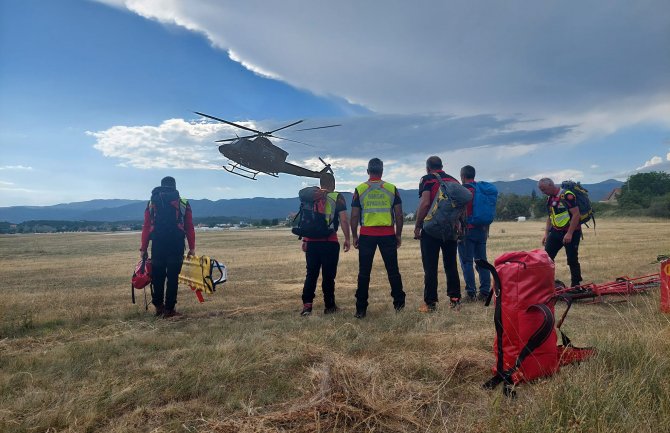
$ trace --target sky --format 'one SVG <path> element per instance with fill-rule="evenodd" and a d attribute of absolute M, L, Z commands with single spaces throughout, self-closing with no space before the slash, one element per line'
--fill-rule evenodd
<path fill-rule="evenodd" d="M 302 128 L 337 124 L 341 127 L 308 131 L 282 130 L 283 136 L 312 145 L 274 141 L 289 154 L 289 162 L 320 170 L 320 156 L 333 166 L 339 190 L 348 191 L 366 179 L 367 160 L 376 156 L 385 162 L 384 178 L 403 189 L 417 188 L 429 155 L 441 156 L 447 172 L 457 177 L 461 166 L 474 165 L 478 179 L 490 181 L 548 177 L 592 183 L 645 171 L 670 171 L 670 4 L 667 0 L 553 1 L 512 0 L 505 2 L 437 0 L 380 2 L 287 0 L 280 2 L 209 0 L 0 0 L 0 206 L 49 205 L 103 198 L 146 199 L 163 176 L 174 176 L 182 197 L 213 200 L 249 197 L 295 197 L 299 189 L 316 181 L 280 173 L 279 179 L 260 174 L 256 182 L 226 173 L 222 167 L 228 163 L 215 142 L 245 132 L 195 115 L 195 110 L 261 130 L 270 130 L 303 119 Z"/>

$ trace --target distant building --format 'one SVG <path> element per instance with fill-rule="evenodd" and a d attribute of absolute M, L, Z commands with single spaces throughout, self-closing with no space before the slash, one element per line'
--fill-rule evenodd
<path fill-rule="evenodd" d="M 614 188 L 607 196 L 604 200 L 600 202 L 606 203 L 615 204 L 618 202 L 618 198 L 621 194 L 622 190 L 621 188 Z"/>

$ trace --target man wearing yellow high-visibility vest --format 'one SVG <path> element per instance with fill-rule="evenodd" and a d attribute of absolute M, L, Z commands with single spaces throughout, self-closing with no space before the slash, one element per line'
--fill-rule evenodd
<path fill-rule="evenodd" d="M 543 178 L 538 183 L 538 188 L 543 193 L 548 196 L 546 205 L 548 213 L 544 235 L 542 242 L 548 255 L 554 260 L 561 248 L 565 247 L 567 262 L 571 275 L 571 287 L 578 286 L 582 280 L 580 264 L 578 258 L 578 248 L 582 236 L 580 220 L 580 213 L 575 193 L 568 190 L 562 190 L 549 178 Z"/>
<path fill-rule="evenodd" d="M 403 225 L 402 201 L 395 186 L 381 179 L 383 172 L 383 162 L 377 158 L 369 160 L 367 172 L 369 176 L 368 181 L 357 186 L 352 199 L 351 221 L 352 239 L 355 248 L 359 250 L 359 265 L 358 284 L 356 294 L 356 310 L 355 317 L 361 319 L 366 316 L 368 304 L 368 295 L 371 271 L 375 253 L 378 246 L 385 265 L 391 289 L 391 294 L 395 311 L 401 311 L 405 305 L 405 294 L 398 265 L 397 250 L 401 245 L 401 237 Z M 359 238 L 358 231 L 359 222 L 361 227 Z"/>

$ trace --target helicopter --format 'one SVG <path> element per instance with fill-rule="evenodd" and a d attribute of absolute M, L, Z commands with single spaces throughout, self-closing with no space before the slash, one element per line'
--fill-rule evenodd
<path fill-rule="evenodd" d="M 274 133 L 302 123 L 303 119 L 270 131 L 263 132 L 220 118 L 199 112 L 194 112 L 195 114 L 233 126 L 254 133 L 250 135 L 220 140 L 216 140 L 217 143 L 224 143 L 219 146 L 219 152 L 233 162 L 227 164 L 231 167 L 223 166 L 224 169 L 230 173 L 256 181 L 256 177 L 260 172 L 277 178 L 280 172 L 303 177 L 321 178 L 325 173 L 333 174 L 332 167 L 319 157 L 319 160 L 326 166 L 320 171 L 314 171 L 285 161 L 289 153 L 272 143 L 269 137 L 298 143 L 308 146 L 312 145 L 295 140 L 277 136 Z M 317 127 L 300 129 L 295 131 L 303 131 L 336 127 L 342 125 L 337 124 Z"/>

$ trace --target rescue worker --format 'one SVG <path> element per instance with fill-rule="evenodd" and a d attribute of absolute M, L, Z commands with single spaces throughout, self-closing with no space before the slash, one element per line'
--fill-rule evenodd
<path fill-rule="evenodd" d="M 444 271 L 446 275 L 447 293 L 450 299 L 450 308 L 460 309 L 461 301 L 460 281 L 457 264 L 457 240 L 443 240 L 432 237 L 422 230 L 424 220 L 440 187 L 440 183 L 437 179 L 438 175 L 444 182 L 451 182 L 460 183 L 454 178 L 443 171 L 442 159 L 437 156 L 430 156 L 426 162 L 426 175 L 421 178 L 419 185 L 419 203 L 416 213 L 416 220 L 414 234 L 414 238 L 420 240 L 421 255 L 424 272 L 424 304 L 419 308 L 419 312 L 432 312 L 436 310 L 438 299 L 438 264 L 440 252 L 442 250 Z"/>
<path fill-rule="evenodd" d="M 578 258 L 578 250 L 582 234 L 580 220 L 580 213 L 575 193 L 569 190 L 562 190 L 549 178 L 542 178 L 538 183 L 538 187 L 542 193 L 548 196 L 546 205 L 548 213 L 544 235 L 542 242 L 548 255 L 554 260 L 559 250 L 564 246 L 571 275 L 571 287 L 578 286 L 582 280 L 581 269 Z"/>
<path fill-rule="evenodd" d="M 189 248 L 188 253 L 189 257 L 195 255 L 195 234 L 192 217 L 192 211 L 188 201 L 180 197 L 176 187 L 176 180 L 169 176 L 161 179 L 161 186 L 154 188 L 144 213 L 144 221 L 142 229 L 140 253 L 141 258 L 147 257 L 148 242 L 151 241 L 152 280 L 153 287 L 152 300 L 155 310 L 156 316 L 171 317 L 182 315 L 175 310 L 175 305 L 177 301 L 178 277 L 182 267 L 184 251 L 184 239 L 186 238 Z"/>
<path fill-rule="evenodd" d="M 335 177 L 329 173 L 324 173 L 320 179 L 320 187 L 327 192 L 325 205 L 326 223 L 330 224 L 332 219 L 333 232 L 327 238 L 303 238 L 302 248 L 305 253 L 306 261 L 306 276 L 302 294 L 303 308 L 301 312 L 301 316 L 309 316 L 312 312 L 313 302 L 320 270 L 322 274 L 322 287 L 325 308 L 323 314 L 331 314 L 337 312 L 338 308 L 335 302 L 335 280 L 339 258 L 339 243 L 337 234 L 338 224 L 342 229 L 344 236 L 343 250 L 347 253 L 350 249 L 350 228 L 345 200 L 341 193 L 335 192 Z"/>
<path fill-rule="evenodd" d="M 480 287 L 478 296 L 473 266 L 474 260 L 478 259 L 487 260 L 486 251 L 486 247 L 489 230 L 489 225 L 476 225 L 468 223 L 466 233 L 464 237 L 458 244 L 458 254 L 465 284 L 465 288 L 468 302 L 477 300 L 484 301 L 488 298 L 491 286 L 491 275 L 489 271 L 476 265 L 474 266 L 479 276 Z M 476 189 L 474 185 L 476 172 L 474 167 L 467 165 L 460 169 L 461 182 L 473 195 L 473 199 L 467 206 L 466 216 L 469 217 L 473 214 L 473 204 L 475 200 Z"/>
<path fill-rule="evenodd" d="M 351 219 L 352 240 L 355 248 L 359 250 L 359 269 L 356 295 L 356 312 L 354 317 L 361 319 L 365 317 L 367 312 L 370 275 L 376 249 L 379 249 L 386 268 L 395 310 L 400 311 L 405 307 L 405 294 L 401 276 L 398 265 L 397 250 L 401 245 L 401 237 L 403 224 L 402 202 L 397 189 L 394 185 L 381 179 L 383 172 L 383 163 L 379 158 L 374 158 L 369 161 L 367 171 L 370 179 L 356 187 L 352 200 Z M 359 238 L 358 231 L 359 222 L 361 226 Z"/>

